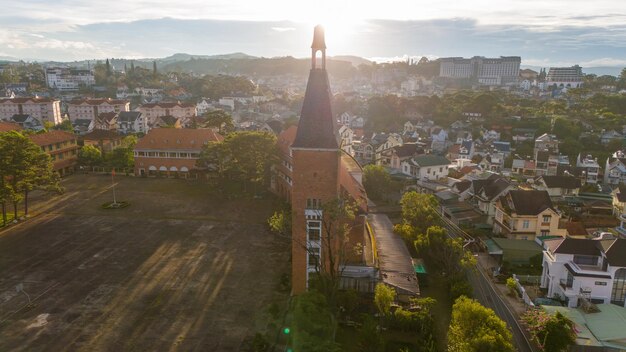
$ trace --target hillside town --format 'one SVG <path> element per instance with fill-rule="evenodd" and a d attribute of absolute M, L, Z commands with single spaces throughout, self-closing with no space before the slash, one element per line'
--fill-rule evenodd
<path fill-rule="evenodd" d="M 51 174 L 43 181 L 29 173 L 9 169 L 10 161 L 3 161 L 3 222 L 0 237 L 38 220 L 28 216 L 28 193 L 37 201 L 52 185 L 78 187 L 105 182 L 101 194 L 115 193 L 116 182 L 132 182 L 134 191 L 157 187 L 155 182 L 173 182 L 198 189 L 211 187 L 225 201 L 272 199 L 270 225 L 276 240 L 288 238 L 287 295 L 311 299 L 337 328 L 320 328 L 326 324 L 302 318 L 311 312 L 302 299 L 294 308 L 275 308 L 276 324 L 254 338 L 290 350 L 306 351 L 305 341 L 326 350 L 349 345 L 353 333 L 361 346 L 387 342 L 415 351 L 445 350 L 446 332 L 438 331 L 432 297 L 448 313 L 472 295 L 485 306 L 491 302 L 511 341 L 491 350 L 534 351 L 544 348 L 533 329 L 533 313 L 568 318 L 575 327 L 571 343 L 579 351 L 616 351 L 626 349 L 626 68 L 619 77 L 585 74 L 583 66 L 550 67 L 539 72 L 521 68 L 521 56 L 424 59 L 407 62 L 356 64 L 327 57 L 323 28 L 315 27 L 311 58 L 298 73 L 208 74 L 159 67 L 160 63 L 119 59 L 91 62 L 80 66 L 15 62 L 0 63 L 0 138 L 6 138 L 2 151 L 11 143 L 35 144 L 46 156 Z M 299 325 L 321 329 L 319 336 L 310 337 L 298 331 Z M 192 211 L 178 222 L 207 220 Z M 346 292 L 362 298 L 351 307 Z M 111 347 L 92 340 L 86 347 Z M 295 339 L 282 324 L 289 320 Z M 85 190 L 81 202 L 96 196 Z M 150 205 L 168 201 L 160 197 Z"/>

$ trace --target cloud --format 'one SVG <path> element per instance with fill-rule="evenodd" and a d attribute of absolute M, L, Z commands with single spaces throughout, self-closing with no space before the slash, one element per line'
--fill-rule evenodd
<path fill-rule="evenodd" d="M 549 26 L 484 24 L 474 18 L 460 18 L 402 21 L 390 20 L 367 20 L 356 25 L 349 31 L 340 31 L 341 27 L 327 27 L 328 55 L 350 54 L 373 58 L 377 61 L 386 61 L 390 58 L 420 58 L 424 52 L 430 58 L 452 56 L 487 56 L 514 55 L 522 57 L 522 64 L 547 66 L 563 63 L 584 63 L 622 65 L 626 52 L 626 24 L 601 26 Z M 242 52 L 258 56 L 290 56 L 305 57 L 309 55 L 312 25 L 291 21 L 186 20 L 173 18 L 94 23 L 47 31 L 12 27 L 0 32 L 0 47 L 12 48 L 7 54 L 14 57 L 62 60 L 73 60 L 112 57 L 165 57 L 180 52 L 194 54 L 219 54 Z"/>

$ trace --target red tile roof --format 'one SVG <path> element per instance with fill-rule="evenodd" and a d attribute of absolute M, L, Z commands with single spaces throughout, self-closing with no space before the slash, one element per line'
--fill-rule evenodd
<path fill-rule="evenodd" d="M 0 133 L 2 132 L 17 131 L 22 130 L 22 127 L 19 125 L 15 123 L 9 122 L 4 122 L 0 121 Z"/>
<path fill-rule="evenodd" d="M 210 129 L 188 129 L 166 128 L 156 128 L 150 130 L 146 136 L 139 140 L 135 147 L 136 150 L 194 150 L 199 150 L 207 143 L 213 141 L 222 141 L 223 137 L 217 133 Z"/>
<path fill-rule="evenodd" d="M 40 146 L 44 146 L 52 144 L 76 139 L 78 137 L 71 133 L 64 131 L 56 130 L 45 132 L 46 133 L 36 134 L 30 135 L 29 138 L 36 144 Z"/>
<path fill-rule="evenodd" d="M 284 155 L 290 155 L 289 150 L 290 146 L 292 145 L 294 140 L 297 133 L 297 126 L 291 126 L 280 133 L 277 140 L 278 146 L 281 151 Z"/>

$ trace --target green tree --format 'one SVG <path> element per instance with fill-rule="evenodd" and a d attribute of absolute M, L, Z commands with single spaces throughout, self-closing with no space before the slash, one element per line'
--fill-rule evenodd
<path fill-rule="evenodd" d="M 538 343 L 542 350 L 549 352 L 561 352 L 568 351 L 569 347 L 575 343 L 577 335 L 575 329 L 575 324 L 568 318 L 558 312 L 554 315 L 550 315 L 542 309 L 530 309 L 522 318 L 527 324 L 532 337 Z"/>
<path fill-rule="evenodd" d="M 292 335 L 293 349 L 296 351 L 309 351 L 314 352 L 339 351 L 339 346 L 334 342 L 337 325 L 336 321 L 333 317 L 326 299 L 324 295 L 316 291 L 312 290 L 295 297 L 294 301 L 293 316 L 293 337 Z"/>
<path fill-rule="evenodd" d="M 437 268 L 443 273 L 445 277 L 452 279 L 457 279 L 465 273 L 465 269 L 468 269 L 476 264 L 476 260 L 470 252 L 464 250 L 462 238 L 453 238 L 449 237 L 446 229 L 438 226 L 430 226 L 425 233 L 418 236 L 414 243 L 417 253 L 425 258 L 432 265 Z"/>
<path fill-rule="evenodd" d="M 476 301 L 465 297 L 460 297 L 455 301 L 452 311 L 452 317 L 449 328 L 448 335 L 448 352 L 475 352 L 490 351 L 511 352 L 515 351 L 512 340 L 512 335 L 504 322 L 490 309 L 483 306 Z"/>
<path fill-rule="evenodd" d="M 234 125 L 233 121 L 232 116 L 223 110 L 214 110 L 206 113 L 202 116 L 206 119 L 202 127 L 209 128 L 217 128 L 220 134 L 228 133 L 234 131 Z"/>
<path fill-rule="evenodd" d="M 200 168 L 210 172 L 215 172 L 221 180 L 227 180 L 241 183 L 246 191 L 251 184 L 256 194 L 257 187 L 269 184 L 271 166 L 276 162 L 278 155 L 275 136 L 265 132 L 238 132 L 229 134 L 222 142 L 209 143 L 203 149 L 199 157 L 197 164 Z"/>
<path fill-rule="evenodd" d="M 110 152 L 105 154 L 104 157 L 105 162 L 108 166 L 117 170 L 129 170 L 134 168 L 134 153 L 132 147 L 127 147 L 121 146 L 114 149 Z"/>
<path fill-rule="evenodd" d="M 101 164 L 103 160 L 102 155 L 100 149 L 92 145 L 86 145 L 81 148 L 78 153 L 78 162 L 79 166 L 87 167 L 92 168 Z"/>
<path fill-rule="evenodd" d="M 401 200 L 402 212 L 402 223 L 395 225 L 395 231 L 403 236 L 403 238 L 411 243 L 416 240 L 419 235 L 426 233 L 428 227 L 439 224 L 440 219 L 436 211 L 438 203 L 435 197 L 429 194 L 423 194 L 412 191 L 404 194 Z"/>
<path fill-rule="evenodd" d="M 513 296 L 517 296 L 517 284 L 514 278 L 513 277 L 509 277 L 506 281 L 506 285 L 509 290 L 509 295 Z"/>
<path fill-rule="evenodd" d="M 53 127 L 53 129 L 57 130 L 61 130 L 66 131 L 72 133 L 74 133 L 74 129 L 72 124 L 70 120 L 66 119 L 67 120 L 63 120 L 62 123 L 58 124 Z"/>
<path fill-rule="evenodd" d="M 291 212 L 288 210 L 281 210 L 283 211 L 278 211 L 273 214 L 268 220 L 268 224 L 271 230 L 279 234 L 286 236 L 290 236 L 292 227 L 291 226 Z"/>
<path fill-rule="evenodd" d="M 385 196 L 392 192 L 393 186 L 391 178 L 389 174 L 382 165 L 366 165 L 363 170 L 363 183 L 368 195 L 368 197 L 374 200 L 381 200 Z"/>
<path fill-rule="evenodd" d="M 28 196 L 31 191 L 35 189 L 52 190 L 60 190 L 58 174 L 53 171 L 50 157 L 42 149 L 21 133 L 15 131 L 11 131 L 0 135 L 0 155 L 2 155 L 2 162 L 0 170 L 0 177 L 3 181 L 0 185 L 0 192 L 2 192 L 3 210 L 3 221 L 6 222 L 6 216 L 5 211 L 6 202 L 10 202 L 13 204 L 14 218 L 18 218 L 18 205 L 23 199 L 25 202 L 25 215 L 28 215 Z"/>
<path fill-rule="evenodd" d="M 375 288 L 374 302 L 379 312 L 383 316 L 387 316 L 390 312 L 391 305 L 394 301 L 396 296 L 396 291 L 392 288 L 383 283 L 378 283 Z"/>

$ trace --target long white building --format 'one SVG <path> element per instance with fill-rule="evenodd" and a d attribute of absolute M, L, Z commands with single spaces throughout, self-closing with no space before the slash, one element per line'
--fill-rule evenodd
<path fill-rule="evenodd" d="M 82 87 L 92 87 L 95 83 L 95 78 L 93 72 L 90 70 L 66 68 L 62 67 L 50 67 L 45 70 L 46 81 L 49 88 L 56 89 L 60 91 L 74 91 L 78 90 Z"/>
<path fill-rule="evenodd" d="M 503 85 L 517 83 L 521 61 L 521 57 L 516 56 L 512 56 L 496 58 L 488 58 L 477 56 L 471 58 L 453 57 L 440 59 L 440 77 L 460 79 L 476 79 L 480 84 L 489 85 Z"/>
<path fill-rule="evenodd" d="M 42 124 L 45 122 L 49 122 L 55 125 L 62 123 L 62 118 L 60 105 L 60 101 L 55 99 L 34 97 L 27 97 L 25 98 L 14 98 L 0 99 L 0 120 L 10 120 L 13 115 L 29 115 L 33 118 L 38 120 Z"/>

